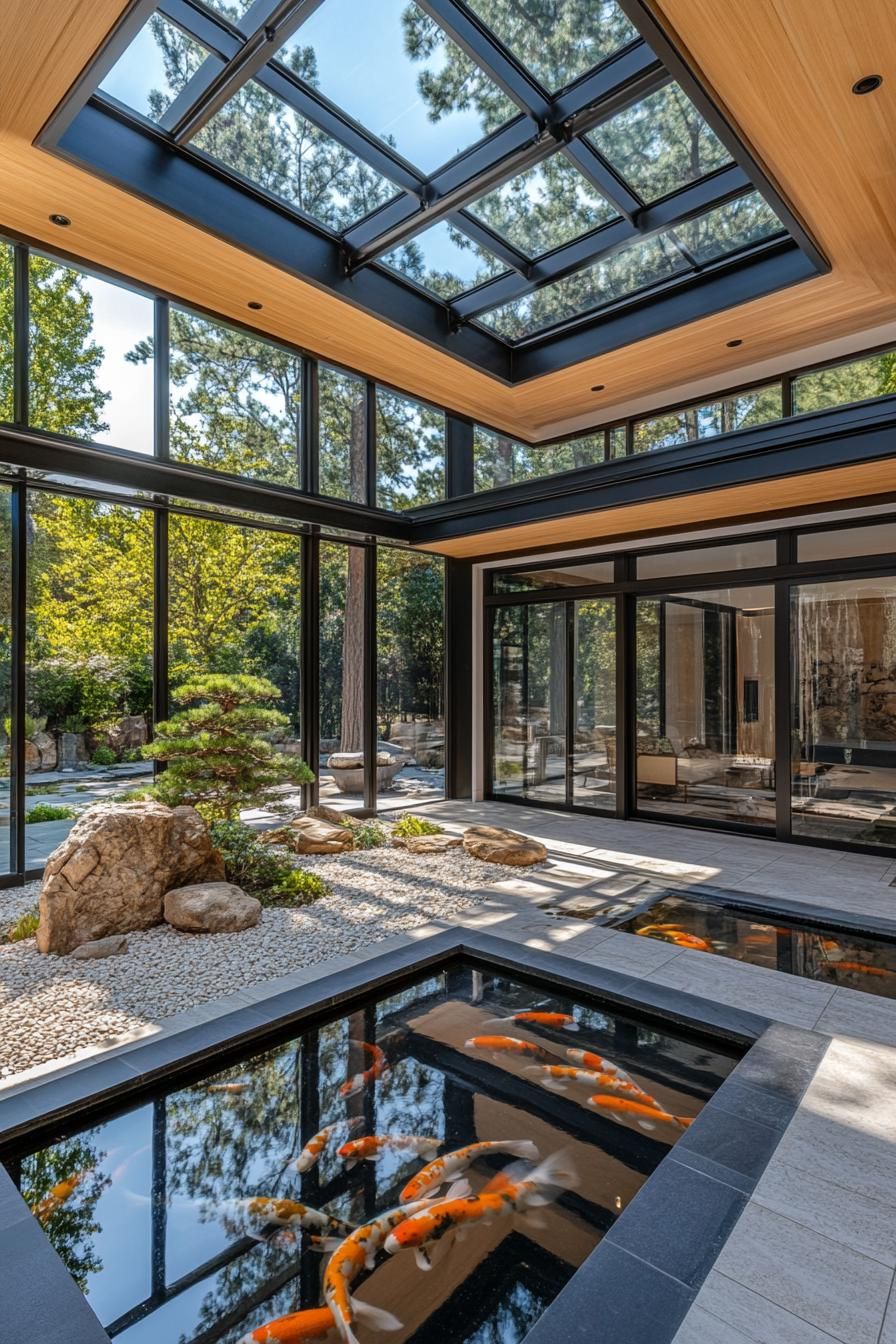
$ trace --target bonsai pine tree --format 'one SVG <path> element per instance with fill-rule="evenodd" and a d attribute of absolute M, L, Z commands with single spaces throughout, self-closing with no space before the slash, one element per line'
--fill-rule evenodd
<path fill-rule="evenodd" d="M 258 703 L 280 698 L 280 691 L 266 679 L 247 675 L 209 674 L 193 678 L 178 689 L 176 699 L 189 706 L 156 726 L 154 741 L 142 749 L 145 757 L 168 762 L 168 768 L 158 776 L 153 791 L 158 800 L 171 806 L 186 804 L 196 806 L 208 820 L 237 818 L 241 808 L 262 803 L 271 787 L 286 783 L 310 783 L 315 776 L 305 762 L 278 753 L 262 735 L 289 723 L 286 714 Z"/>

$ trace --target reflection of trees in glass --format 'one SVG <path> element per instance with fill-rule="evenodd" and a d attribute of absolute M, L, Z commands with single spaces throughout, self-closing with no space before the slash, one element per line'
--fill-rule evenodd
<path fill-rule="evenodd" d="M 85 729 L 96 729 L 123 714 L 150 714 L 152 697 L 153 524 L 150 512 L 94 500 L 32 491 L 29 495 L 27 636 L 28 642 L 28 710 L 54 731 L 75 717 Z"/>
<path fill-rule="evenodd" d="M 518 1344 L 542 1314 L 548 1304 L 546 1297 L 533 1291 L 526 1283 L 517 1280 L 496 1304 L 492 1313 L 471 1335 L 465 1337 L 464 1344 Z"/>
<path fill-rule="evenodd" d="M 440 720 L 444 712 L 442 671 L 444 655 L 443 606 L 444 563 L 439 558 L 381 548 L 378 554 L 377 617 L 378 659 L 378 709 L 379 729 L 384 739 L 388 740 L 395 722 L 407 722 L 417 719 Z"/>
<path fill-rule="evenodd" d="M 804 413 L 896 392 L 896 352 L 892 351 L 883 354 L 806 374 L 793 381 L 793 413 Z"/>
<path fill-rule="evenodd" d="M 174 686 L 196 671 L 241 672 L 263 675 L 276 684 L 284 697 L 279 706 L 298 728 L 298 694 L 300 622 L 300 539 L 296 536 L 183 515 L 169 518 L 169 621 L 170 675 Z"/>
<path fill-rule="evenodd" d="M 377 501 L 380 507 L 395 509 L 413 507 L 443 499 L 445 488 L 445 417 L 443 412 L 382 388 L 377 388 Z"/>
<path fill-rule="evenodd" d="M 103 1229 L 96 1219 L 96 1205 L 111 1180 L 96 1171 L 105 1157 L 91 1141 L 100 1132 L 95 1129 L 24 1158 L 21 1165 L 21 1191 L 23 1199 L 33 1210 L 60 1183 L 76 1175 L 84 1176 L 72 1193 L 43 1223 L 44 1229 L 69 1272 L 82 1291 L 86 1291 L 87 1276 L 101 1272 L 103 1265 L 95 1247 Z"/>
<path fill-rule="evenodd" d="M 779 419 L 782 414 L 781 384 L 777 383 L 699 405 L 676 410 L 638 422 L 634 428 L 634 452 L 644 452 L 750 427 Z"/>
<path fill-rule="evenodd" d="M 486 429 L 481 426 L 474 426 L 474 457 L 475 489 L 481 490 L 595 464 L 604 460 L 604 440 L 603 431 L 552 444 L 532 446 Z"/>

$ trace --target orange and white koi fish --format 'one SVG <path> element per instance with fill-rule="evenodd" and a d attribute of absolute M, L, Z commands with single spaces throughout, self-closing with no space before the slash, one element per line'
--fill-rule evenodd
<path fill-rule="evenodd" d="M 875 977 L 884 977 L 892 975 L 892 971 L 882 968 L 859 962 L 842 960 L 830 963 L 836 971 L 847 971 L 865 974 Z"/>
<path fill-rule="evenodd" d="M 400 1197 L 402 1205 L 415 1201 L 431 1193 L 462 1173 L 480 1156 L 501 1153 L 536 1162 L 539 1157 L 538 1149 L 530 1139 L 509 1141 L 480 1141 L 437 1158 L 426 1166 L 409 1181 L 402 1191 Z"/>
<path fill-rule="evenodd" d="M 498 1035 L 480 1035 L 468 1039 L 465 1043 L 465 1048 L 488 1052 L 494 1055 L 505 1053 L 510 1053 L 534 1059 L 549 1059 L 551 1054 L 536 1044 L 508 1036 Z"/>
<path fill-rule="evenodd" d="M 347 1142 L 340 1147 L 338 1154 L 346 1163 L 349 1170 L 362 1161 L 378 1161 L 388 1149 L 411 1152 L 429 1161 L 435 1158 L 442 1141 L 434 1136 L 385 1135 L 383 1136 L 367 1136 Z"/>
<path fill-rule="evenodd" d="M 298 1157 L 289 1164 L 291 1168 L 300 1174 L 310 1171 L 317 1163 L 333 1135 L 340 1126 L 332 1125 L 323 1128 L 311 1138 L 302 1150 Z"/>
<path fill-rule="evenodd" d="M 326 1306 L 296 1312 L 275 1319 L 241 1337 L 237 1344 L 302 1344 L 306 1341 L 323 1339 L 339 1329 L 330 1307 Z M 366 1322 L 374 1328 L 387 1329 L 398 1328 L 398 1323 L 389 1314 L 360 1301 L 354 1301 L 353 1306 L 355 1315 L 359 1321 Z"/>
<path fill-rule="evenodd" d="M 518 1172 L 507 1173 L 501 1187 L 462 1198 L 448 1198 L 410 1215 L 394 1229 L 386 1239 L 384 1248 L 391 1255 L 402 1249 L 419 1248 L 440 1238 L 453 1229 L 479 1222 L 489 1223 L 500 1217 L 511 1216 L 528 1208 L 546 1205 L 563 1189 L 577 1184 L 564 1153 L 557 1153 L 535 1168 L 525 1166 Z"/>
<path fill-rule="evenodd" d="M 691 1119 L 671 1115 L 663 1110 L 649 1106 L 643 1102 L 616 1096 L 595 1095 L 589 1098 L 588 1104 L 618 1123 L 632 1122 L 645 1131 L 652 1131 L 662 1124 L 671 1124 L 680 1129 L 685 1129 L 692 1123 Z"/>
<path fill-rule="evenodd" d="M 631 1080 L 606 1073 L 580 1069 L 570 1066 L 546 1065 L 535 1065 L 526 1067 L 526 1072 L 539 1075 L 538 1080 L 546 1089 L 557 1092 L 566 1092 L 570 1084 L 579 1084 L 601 1092 L 625 1096 L 632 1100 L 637 1100 L 658 1110 L 663 1108 L 650 1095 Z"/>
<path fill-rule="evenodd" d="M 91 1175 L 93 1169 L 91 1168 L 73 1174 L 56 1183 L 43 1198 L 31 1206 L 31 1210 L 38 1222 L 43 1226 L 68 1200 L 81 1183 Z"/>
<path fill-rule="evenodd" d="M 512 1023 L 522 1026 L 538 1026 L 575 1032 L 579 1031 L 579 1026 L 572 1015 L 556 1012 L 523 1011 L 504 1018 L 489 1019 L 484 1025 L 498 1025 L 504 1023 Z"/>
<path fill-rule="evenodd" d="M 249 1087 L 249 1082 L 223 1082 L 221 1083 L 210 1083 L 205 1085 L 205 1092 L 216 1094 L 240 1095 Z"/>
<path fill-rule="evenodd" d="M 293 1229 L 300 1228 L 326 1234 L 344 1236 L 353 1230 L 353 1225 L 321 1211 L 289 1199 L 268 1197 L 256 1197 L 233 1201 L 233 1206 L 254 1221 Z"/>
<path fill-rule="evenodd" d="M 364 1042 L 360 1042 L 361 1047 L 373 1061 L 371 1065 L 367 1070 L 356 1074 L 339 1087 L 339 1095 L 344 1098 L 348 1098 L 364 1090 L 366 1086 L 382 1076 L 386 1072 L 387 1064 L 385 1053 L 378 1046 Z"/>
<path fill-rule="evenodd" d="M 696 935 L 684 932 L 668 935 L 669 939 L 677 946 L 694 950 L 711 951 L 711 946 L 708 941 Z"/>
<path fill-rule="evenodd" d="M 667 934 L 684 932 L 684 928 L 681 924 L 669 923 L 664 924 L 651 924 L 643 926 L 636 931 L 638 935 L 642 936 L 654 934 Z"/>
<path fill-rule="evenodd" d="M 632 1081 L 629 1074 L 610 1060 L 590 1051 L 572 1048 L 567 1048 L 565 1052 L 567 1057 L 574 1063 L 595 1072 L 611 1075 L 628 1081 Z"/>
<path fill-rule="evenodd" d="M 406 1220 L 410 1210 L 417 1212 L 434 1203 L 432 1199 L 417 1201 L 411 1205 L 390 1210 L 355 1230 L 336 1246 L 325 1270 L 323 1285 L 324 1296 L 344 1344 L 358 1344 L 352 1328 L 355 1317 L 362 1318 L 362 1312 L 366 1312 L 368 1324 L 382 1330 L 401 1329 L 400 1323 L 388 1313 L 380 1312 L 376 1321 L 369 1314 L 376 1309 L 362 1307 L 351 1295 L 351 1286 L 362 1270 L 373 1268 L 377 1255 L 394 1228 Z M 456 1192 L 461 1188 L 468 1192 L 470 1187 L 464 1182 L 461 1187 L 455 1187 Z"/>

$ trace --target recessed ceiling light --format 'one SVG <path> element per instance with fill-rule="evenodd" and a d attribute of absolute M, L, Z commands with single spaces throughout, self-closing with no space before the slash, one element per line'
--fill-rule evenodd
<path fill-rule="evenodd" d="M 599 392 L 605 390 L 605 384 L 599 384 L 592 386 L 591 391 L 594 392 Z"/>
<path fill-rule="evenodd" d="M 248 304 L 249 309 L 254 310 L 260 310 L 263 308 L 263 304 L 258 301 L 249 301 Z"/>
<path fill-rule="evenodd" d="M 863 77 L 855 82 L 852 87 L 853 94 L 862 96 L 874 92 L 881 86 L 883 79 L 882 75 L 875 74 Z"/>
<path fill-rule="evenodd" d="M 730 348 L 735 348 L 740 346 L 743 344 L 743 340 L 741 338 L 738 338 L 730 340 L 725 344 Z"/>
<path fill-rule="evenodd" d="M 49 221 L 55 225 L 61 227 L 69 227 L 71 223 L 70 218 L 60 213 L 53 213 L 49 215 Z"/>

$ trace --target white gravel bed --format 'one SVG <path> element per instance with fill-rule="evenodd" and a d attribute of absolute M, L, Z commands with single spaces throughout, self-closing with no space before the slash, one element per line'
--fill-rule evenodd
<path fill-rule="evenodd" d="M 0 946 L 0 1075 L 5 1078 L 46 1061 L 63 1058 L 84 1047 L 95 1046 L 189 1008 L 330 958 L 362 949 L 399 932 L 474 908 L 488 898 L 487 884 L 511 870 L 479 861 L 456 849 L 439 856 L 415 856 L 398 849 L 384 847 L 337 856 L 306 856 L 299 864 L 319 874 L 331 887 L 332 893 L 306 908 L 265 908 L 258 926 L 242 933 L 210 935 L 184 934 L 166 925 L 130 935 L 128 953 L 103 960 L 81 961 L 38 954 L 34 939 Z M 10 917 L 35 904 L 38 884 L 33 884 L 27 899 Z"/>
<path fill-rule="evenodd" d="M 0 930 L 3 930 L 36 905 L 41 884 L 40 880 L 36 880 L 19 887 L 0 889 Z"/>

